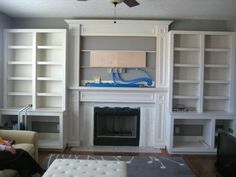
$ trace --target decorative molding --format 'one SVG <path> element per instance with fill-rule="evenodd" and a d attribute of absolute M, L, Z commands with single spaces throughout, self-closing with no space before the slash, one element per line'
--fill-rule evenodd
<path fill-rule="evenodd" d="M 100 92 L 92 91 L 88 92 L 84 91 L 81 91 L 80 95 L 81 97 L 81 102 L 104 102 L 127 103 L 155 103 L 155 94 L 153 93 L 148 93 L 142 92 L 144 93 L 139 93 L 131 92 L 133 93 L 115 92 Z"/>
<path fill-rule="evenodd" d="M 76 25 L 81 24 L 81 35 L 84 36 L 155 36 L 159 35 L 160 31 L 162 33 L 167 33 L 168 31 L 168 25 L 170 25 L 173 21 L 155 21 L 127 20 L 117 20 L 117 24 L 116 22 L 115 25 L 113 20 L 65 20 L 69 25 L 69 27 L 75 26 L 76 28 Z"/>

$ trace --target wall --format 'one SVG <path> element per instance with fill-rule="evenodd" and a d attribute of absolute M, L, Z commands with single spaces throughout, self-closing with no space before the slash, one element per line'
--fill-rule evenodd
<path fill-rule="evenodd" d="M 170 26 L 170 30 L 197 30 L 222 31 L 228 31 L 228 22 L 223 20 L 174 20 L 174 22 Z M 65 28 L 69 27 L 67 25 L 62 18 L 14 18 L 13 21 L 14 24 L 14 28 Z M 152 19 L 155 20 L 159 20 L 157 19 Z"/>
<path fill-rule="evenodd" d="M 174 23 L 171 24 L 170 29 L 171 30 L 186 30 L 209 31 L 230 31 L 228 24 L 228 21 L 220 20 L 175 20 Z"/>
<path fill-rule="evenodd" d="M 47 28 L 67 28 L 67 23 L 63 21 L 65 20 L 61 18 L 15 18 L 13 19 L 14 27 L 15 28 Z"/>
<path fill-rule="evenodd" d="M 0 87 L 0 107 L 4 106 L 3 105 L 3 83 L 2 85 L 3 81 L 3 46 L 2 48 L 3 44 L 3 30 L 4 28 L 8 28 L 12 26 L 12 18 L 11 18 L 8 16 L 0 12 L 0 84 L 1 82 Z"/>

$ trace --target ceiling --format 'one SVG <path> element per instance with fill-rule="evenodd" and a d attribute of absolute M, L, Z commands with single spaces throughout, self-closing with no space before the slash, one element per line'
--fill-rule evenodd
<path fill-rule="evenodd" d="M 122 3 L 117 6 L 117 14 L 118 18 L 127 19 L 197 19 L 220 20 L 236 20 L 236 0 L 137 0 L 141 5 L 131 8 Z M 78 2 L 77 0 L 0 0 L 0 11 L 12 17 L 29 18 L 90 18 L 113 18 L 114 8 L 112 4 L 107 0 L 90 0 L 82 2 Z"/>

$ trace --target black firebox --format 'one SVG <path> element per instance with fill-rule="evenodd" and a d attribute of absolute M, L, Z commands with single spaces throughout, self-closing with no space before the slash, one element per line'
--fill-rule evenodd
<path fill-rule="evenodd" d="M 140 124 L 140 108 L 118 107 L 95 107 L 94 110 L 94 145 L 127 146 L 139 146 Z"/>

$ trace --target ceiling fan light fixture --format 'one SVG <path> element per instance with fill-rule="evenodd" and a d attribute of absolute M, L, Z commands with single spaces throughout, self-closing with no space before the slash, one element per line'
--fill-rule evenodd
<path fill-rule="evenodd" d="M 107 0 L 110 2 L 114 4 L 118 4 L 124 1 L 125 0 Z"/>

